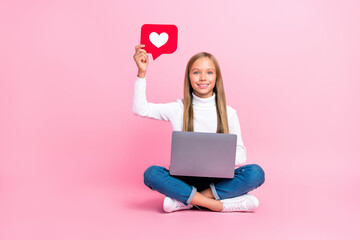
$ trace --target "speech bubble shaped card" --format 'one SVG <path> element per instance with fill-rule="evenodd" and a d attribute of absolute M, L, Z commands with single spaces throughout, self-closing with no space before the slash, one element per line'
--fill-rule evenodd
<path fill-rule="evenodd" d="M 141 28 L 141 35 L 140 44 L 144 44 L 145 46 L 144 48 L 147 52 L 152 54 L 154 61 L 158 57 L 163 54 L 170 54 L 176 51 L 177 47 L 178 37 L 178 29 L 175 25 L 153 24 L 144 24 Z"/>

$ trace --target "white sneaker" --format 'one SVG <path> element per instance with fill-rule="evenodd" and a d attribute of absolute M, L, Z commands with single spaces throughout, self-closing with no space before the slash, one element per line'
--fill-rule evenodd
<path fill-rule="evenodd" d="M 259 202 L 257 198 L 249 194 L 244 194 L 246 195 L 238 196 L 238 197 L 221 200 L 221 201 L 223 204 L 223 211 L 221 212 L 225 212 L 244 211 L 251 211 L 255 209 L 259 206 Z"/>
<path fill-rule="evenodd" d="M 183 203 L 169 197 L 165 197 L 164 200 L 163 204 L 163 208 L 165 212 L 171 212 L 181 210 L 185 210 L 190 209 L 194 206 L 190 204 L 188 205 L 183 204 Z"/>

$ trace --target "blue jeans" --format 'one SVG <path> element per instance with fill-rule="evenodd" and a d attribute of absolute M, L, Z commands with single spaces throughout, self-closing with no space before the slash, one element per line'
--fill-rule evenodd
<path fill-rule="evenodd" d="M 170 176 L 169 172 L 166 168 L 159 166 L 150 166 L 144 173 L 144 182 L 149 188 L 181 202 L 187 205 L 191 202 L 197 190 L 200 192 L 210 187 L 216 200 L 236 197 L 247 193 L 263 184 L 265 180 L 265 175 L 263 170 L 259 165 L 253 164 L 248 164 L 235 169 L 234 179 L 196 177 L 174 176 Z"/>

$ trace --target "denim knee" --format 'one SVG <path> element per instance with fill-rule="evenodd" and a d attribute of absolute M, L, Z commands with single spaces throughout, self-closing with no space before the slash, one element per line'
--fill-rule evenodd
<path fill-rule="evenodd" d="M 163 167 L 152 165 L 145 170 L 144 175 L 144 184 L 150 188 L 152 189 L 152 187 L 151 186 L 155 178 L 159 176 L 159 172 L 163 170 Z"/>
<path fill-rule="evenodd" d="M 255 186 L 256 187 L 260 186 L 264 183 L 265 179 L 265 175 L 264 171 L 259 165 L 255 164 L 248 164 L 250 165 L 246 165 L 237 169 L 236 169 L 235 173 L 241 173 L 245 174 L 248 181 L 253 182 L 253 183 Z"/>
<path fill-rule="evenodd" d="M 254 179 L 256 179 L 257 184 L 258 186 L 262 185 L 265 181 L 265 175 L 264 171 L 260 166 L 256 164 L 252 164 L 251 167 L 252 175 Z"/>

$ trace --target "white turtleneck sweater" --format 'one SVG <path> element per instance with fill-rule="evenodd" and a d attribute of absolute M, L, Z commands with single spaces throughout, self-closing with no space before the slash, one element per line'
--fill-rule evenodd
<path fill-rule="evenodd" d="M 146 97 L 146 79 L 137 77 L 135 84 L 133 97 L 132 110 L 134 114 L 144 117 L 160 120 L 170 121 L 174 131 L 182 131 L 183 121 L 183 113 L 184 109 L 183 102 L 180 98 L 176 102 L 164 103 L 148 103 Z M 193 98 L 194 124 L 194 132 L 205 132 L 216 133 L 217 127 L 217 118 L 215 96 L 215 92 L 210 98 L 201 98 L 192 93 Z M 235 165 L 238 166 L 244 164 L 246 160 L 246 149 L 244 146 L 242 139 L 239 121 L 235 110 L 229 106 L 227 106 L 227 110 L 229 129 L 229 134 L 237 134 L 237 148 Z"/>

